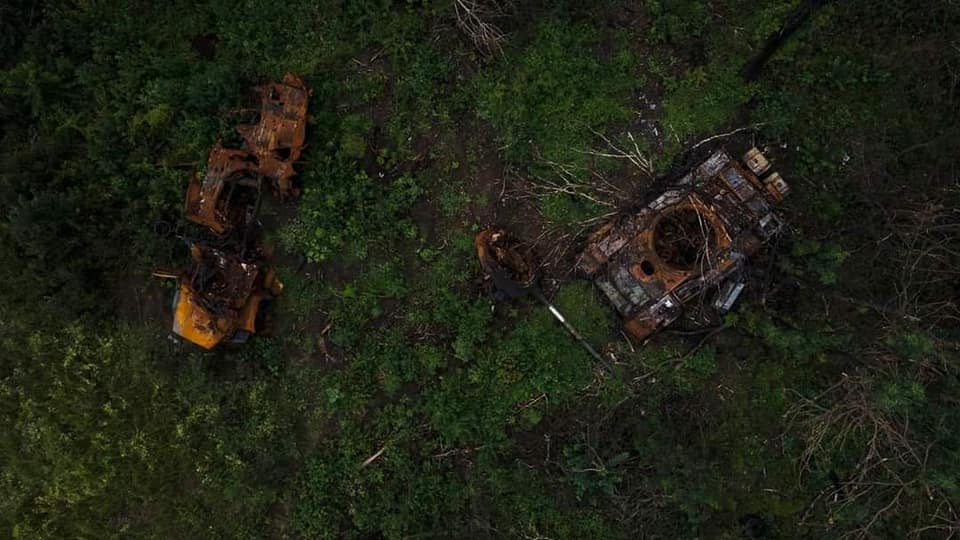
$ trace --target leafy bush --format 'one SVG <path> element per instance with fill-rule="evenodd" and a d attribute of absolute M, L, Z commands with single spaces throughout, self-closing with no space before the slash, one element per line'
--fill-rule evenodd
<path fill-rule="evenodd" d="M 318 156 L 313 169 L 303 174 L 305 188 L 299 216 L 281 232 L 281 239 L 288 248 L 303 252 L 310 261 L 318 262 L 325 260 L 334 252 L 348 245 L 352 254 L 361 259 L 365 257 L 372 244 L 383 243 L 405 239 L 410 241 L 418 233 L 413 223 L 404 217 L 412 204 L 423 191 L 414 177 L 405 175 L 393 180 L 369 177 L 365 172 L 354 170 L 353 162 L 339 155 L 335 157 Z"/>
<path fill-rule="evenodd" d="M 849 257 L 849 253 L 833 242 L 822 242 L 815 240 L 798 240 L 793 246 L 791 253 L 791 261 L 781 261 L 781 267 L 793 274 L 803 276 L 812 274 L 821 285 L 832 285 L 837 282 L 839 270 L 844 261 Z"/>
<path fill-rule="evenodd" d="M 395 262 L 384 262 L 371 267 L 355 281 L 334 292 L 338 299 L 330 308 L 329 317 L 333 326 L 331 337 L 336 344 L 343 346 L 359 345 L 370 329 L 370 324 L 383 315 L 382 300 L 400 298 L 406 291 L 406 285 Z"/>
<path fill-rule="evenodd" d="M 727 314 L 726 324 L 733 327 L 742 329 L 748 333 L 761 339 L 765 345 L 778 354 L 794 362 L 822 359 L 825 353 L 832 349 L 842 349 L 849 341 L 849 337 L 831 330 L 827 327 L 806 331 L 800 331 L 793 328 L 785 328 L 761 314 L 750 311 L 745 312 Z"/>
<path fill-rule="evenodd" d="M 698 134 L 710 134 L 734 118 L 739 108 L 749 100 L 753 93 L 752 86 L 744 83 L 739 73 L 739 66 L 734 63 L 708 68 L 700 66 L 690 70 L 680 79 L 667 82 L 667 94 L 663 102 L 664 116 L 663 123 L 668 129 L 673 141 L 679 140 L 685 143 Z"/>
<path fill-rule="evenodd" d="M 633 58 L 627 50 L 620 50 L 611 58 L 603 58 L 601 51 L 604 45 L 601 34 L 596 28 L 582 24 L 573 24 L 557 19 L 550 19 L 538 25 L 532 41 L 512 62 L 491 76 L 481 78 L 476 85 L 478 113 L 498 129 L 509 159 L 516 161 L 528 159 L 539 154 L 545 159 L 561 163 L 579 163 L 585 159 L 578 151 L 587 150 L 595 137 L 590 130 L 598 130 L 610 123 L 630 119 L 631 111 L 624 103 L 637 84 Z"/>
<path fill-rule="evenodd" d="M 711 20 L 704 1 L 698 0 L 682 0 L 678 2 L 655 0 L 648 3 L 647 8 L 653 20 L 650 35 L 652 40 L 662 43 L 685 43 L 702 38 L 708 29 Z"/>

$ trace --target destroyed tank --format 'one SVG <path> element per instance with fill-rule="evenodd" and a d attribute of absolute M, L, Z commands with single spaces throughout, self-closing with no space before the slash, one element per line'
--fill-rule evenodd
<path fill-rule="evenodd" d="M 789 193 L 789 187 L 758 149 L 753 148 L 739 160 L 732 159 L 725 150 L 718 150 L 702 163 L 677 181 L 661 195 L 639 210 L 618 215 L 590 235 L 578 261 L 578 269 L 591 278 L 624 320 L 624 329 L 643 340 L 680 317 L 685 303 L 712 295 L 711 307 L 720 314 L 729 311 L 744 288 L 743 269 L 748 259 L 783 228 L 783 221 L 773 208 Z"/>

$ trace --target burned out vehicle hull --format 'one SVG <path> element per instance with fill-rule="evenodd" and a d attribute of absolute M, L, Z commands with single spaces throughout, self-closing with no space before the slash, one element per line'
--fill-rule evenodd
<path fill-rule="evenodd" d="M 259 195 L 259 168 L 255 158 L 245 151 L 224 148 L 218 142 L 211 150 L 208 159 L 205 177 L 201 180 L 194 179 L 188 186 L 185 202 L 184 213 L 187 220 L 206 227 L 216 234 L 223 234 L 247 224 L 252 220 L 256 207 L 256 200 Z"/>
<path fill-rule="evenodd" d="M 189 184 L 185 199 L 185 216 L 187 220 L 205 226 L 216 234 L 225 234 L 250 222 L 256 213 L 262 179 L 269 179 L 271 189 L 279 199 L 284 200 L 297 196 L 298 192 L 293 182 L 296 171 L 293 165 L 300 159 L 305 143 L 308 103 L 311 92 L 299 76 L 288 73 L 281 83 L 272 83 L 256 88 L 261 100 L 258 123 L 243 124 L 236 127 L 245 144 L 243 149 L 226 149 L 218 141 L 209 153 L 205 174 L 202 179 L 195 179 Z"/>
<path fill-rule="evenodd" d="M 237 126 L 237 131 L 245 141 L 247 149 L 256 157 L 260 174 L 271 181 L 274 193 L 282 200 L 296 196 L 298 192 L 292 180 L 295 175 L 294 164 L 300 159 L 305 143 L 308 103 L 312 92 L 306 86 L 302 78 L 289 72 L 280 83 L 270 83 L 256 89 L 261 96 L 261 106 L 259 120 L 256 124 L 248 124 Z"/>
<path fill-rule="evenodd" d="M 186 191 L 184 207 L 185 219 L 203 226 L 218 237 L 217 247 L 198 242 L 191 243 L 192 266 L 184 272 L 158 270 L 154 276 L 178 279 L 174 303 L 173 333 L 207 350 L 224 341 L 242 342 L 257 330 L 257 322 L 262 303 L 282 293 L 282 286 L 270 267 L 262 245 L 248 244 L 260 232 L 257 216 L 264 179 L 269 180 L 271 191 L 282 200 L 298 195 L 292 180 L 296 173 L 294 165 L 301 155 L 305 142 L 308 103 L 311 92 L 299 76 L 288 73 L 281 82 L 257 87 L 262 102 L 257 123 L 240 125 L 236 129 L 244 140 L 244 149 L 227 149 L 218 141 L 210 151 L 204 177 L 192 179 Z"/>
<path fill-rule="evenodd" d="M 191 247 L 192 267 L 179 276 L 178 290 L 174 300 L 174 333 L 208 350 L 226 340 L 241 342 L 257 331 L 256 324 L 259 308 L 263 302 L 281 294 L 283 287 L 273 271 L 261 260 L 242 258 L 236 254 L 195 242 Z"/>
<path fill-rule="evenodd" d="M 782 221 L 773 208 L 790 190 L 778 173 L 770 173 L 768 160 L 754 148 L 741 161 L 733 160 L 725 151 L 718 151 L 651 202 L 637 211 L 620 215 L 590 235 L 578 263 L 579 270 L 590 277 L 624 319 L 624 328 L 638 338 L 643 339 L 680 317 L 684 305 L 694 298 L 714 293 L 714 308 L 722 312 L 730 308 L 744 287 L 739 278 L 746 261 L 782 229 Z"/>

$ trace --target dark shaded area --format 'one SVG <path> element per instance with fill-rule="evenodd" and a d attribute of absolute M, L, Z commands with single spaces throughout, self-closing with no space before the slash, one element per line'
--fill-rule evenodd
<path fill-rule="evenodd" d="M 213 60 L 216 56 L 218 44 L 220 43 L 219 37 L 215 34 L 209 33 L 205 33 L 193 37 L 190 41 L 191 46 L 196 53 L 202 58 L 206 60 Z"/>
<path fill-rule="evenodd" d="M 653 232 L 653 240 L 656 252 L 660 259 L 675 269 L 687 270 L 693 268 L 711 251 L 716 247 L 716 233 L 711 223 L 694 209 L 686 209 L 671 213 L 658 222 Z"/>
<path fill-rule="evenodd" d="M 801 0 L 800 4 L 787 18 L 778 30 L 767 38 L 762 48 L 743 69 L 742 74 L 745 81 L 755 81 L 760 77 L 763 67 L 790 38 L 796 32 L 821 8 L 835 0 Z"/>

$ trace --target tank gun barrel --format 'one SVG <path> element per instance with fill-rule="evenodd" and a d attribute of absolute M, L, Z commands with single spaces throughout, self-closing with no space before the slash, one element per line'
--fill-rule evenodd
<path fill-rule="evenodd" d="M 612 367 L 575 328 L 566 319 L 563 315 L 543 294 L 537 287 L 530 287 L 529 290 L 534 297 L 544 305 L 553 316 L 556 319 L 560 322 L 570 335 L 574 337 L 579 343 L 596 361 L 606 372 L 612 373 Z"/>

